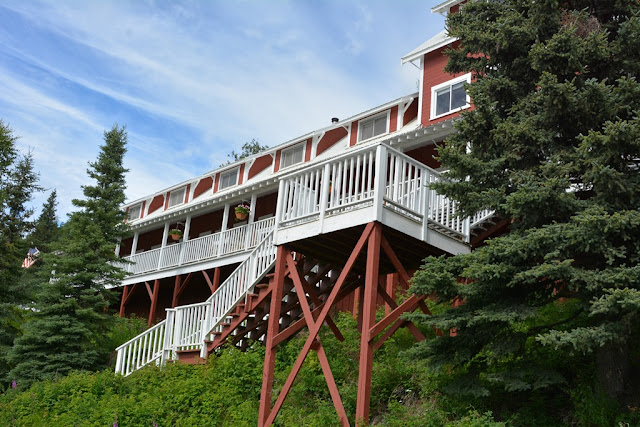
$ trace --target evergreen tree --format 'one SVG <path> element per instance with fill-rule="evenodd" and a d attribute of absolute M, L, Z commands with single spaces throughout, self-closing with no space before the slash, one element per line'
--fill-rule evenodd
<path fill-rule="evenodd" d="M 113 297 L 110 288 L 119 284 L 124 276 L 121 270 L 113 265 L 117 258 L 115 254 L 116 243 L 124 232 L 124 213 L 119 209 L 125 199 L 124 195 L 126 170 L 123 166 L 123 158 L 126 151 L 127 135 L 124 127 L 115 126 L 104 134 L 104 144 L 96 162 L 92 162 L 87 172 L 95 184 L 82 186 L 85 199 L 73 201 L 73 205 L 81 209 L 72 214 L 62 230 L 61 237 L 50 254 L 43 254 L 46 263 L 55 267 L 55 271 L 50 280 L 42 285 L 37 300 L 36 311 L 24 327 L 24 335 L 17 339 L 10 355 L 11 361 L 16 365 L 9 376 L 24 385 L 36 380 L 67 374 L 70 370 L 94 370 L 106 365 L 102 335 L 108 327 L 112 317 L 107 310 Z"/>
<path fill-rule="evenodd" d="M 30 231 L 32 224 L 29 219 L 33 211 L 28 206 L 35 192 L 40 191 L 40 187 L 37 185 L 38 177 L 34 170 L 32 154 L 20 155 L 15 146 L 17 139 L 12 130 L 0 120 L 0 379 L 4 378 L 9 368 L 6 358 L 7 352 L 14 340 L 19 334 L 23 311 L 20 305 L 28 302 L 28 290 L 21 281 L 22 273 L 21 268 L 22 262 L 27 252 L 28 245 L 24 239 L 25 234 Z"/>
<path fill-rule="evenodd" d="M 434 296 L 445 308 L 457 296 L 463 303 L 428 319 L 429 323 L 455 334 L 423 343 L 416 351 L 434 364 L 455 373 L 450 390 L 465 389 L 480 396 L 499 391 L 526 393 L 563 383 L 575 386 L 575 376 L 595 371 L 599 383 L 610 396 L 624 401 L 625 393 L 632 394 L 629 371 L 632 351 L 637 353 L 640 334 L 640 120 L 640 5 L 636 0 L 599 1 L 583 0 L 555 1 L 490 0 L 464 4 L 461 12 L 447 16 L 448 32 L 460 40 L 460 47 L 449 51 L 448 72 L 473 72 L 477 79 L 467 88 L 476 109 L 465 112 L 439 156 L 454 181 L 437 185 L 437 190 L 455 199 L 467 215 L 488 207 L 512 223 L 509 232 L 467 255 L 426 259 L 423 267 L 413 279 L 413 291 Z"/>
<path fill-rule="evenodd" d="M 50 194 L 47 200 L 43 205 L 40 215 L 34 224 L 34 229 L 28 238 L 31 247 L 37 246 L 41 252 L 48 252 L 51 244 L 55 242 L 58 236 L 59 229 L 58 224 L 58 220 L 56 212 L 57 202 L 57 192 L 54 188 Z"/>

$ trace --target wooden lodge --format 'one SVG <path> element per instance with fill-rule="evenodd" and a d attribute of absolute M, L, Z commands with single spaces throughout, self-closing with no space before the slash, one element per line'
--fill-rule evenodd
<path fill-rule="evenodd" d="M 399 327 L 407 327 L 418 341 L 425 338 L 413 324 L 401 318 L 402 313 L 427 309 L 421 297 L 411 296 L 398 306 L 393 293 L 399 287 L 407 288 L 410 277 L 427 255 L 467 253 L 495 227 L 492 211 L 482 211 L 471 217 L 459 217 L 454 202 L 430 189 L 431 183 L 447 179 L 435 157 L 438 145 L 453 131 L 452 123 L 461 110 L 472 107 L 463 86 L 472 76 L 445 74 L 443 50 L 457 42 L 443 31 L 401 59 L 420 67 L 419 91 L 319 129 L 260 153 L 127 204 L 126 208 L 133 236 L 122 241 L 118 248 L 127 276 L 122 285 L 120 316 L 137 314 L 148 318 L 150 329 L 118 348 L 116 372 L 125 376 L 150 363 L 161 365 L 171 360 L 191 363 L 201 361 L 225 342 L 243 348 L 258 340 L 266 347 L 259 424 L 271 426 L 308 352 L 316 351 L 337 412 L 344 426 L 349 424 L 317 331 L 325 324 L 341 340 L 342 335 L 331 319 L 336 310 L 352 311 L 361 324 L 360 367 L 356 419 L 368 420 L 372 360 L 373 354 Z M 309 337 L 272 407 L 273 368 L 278 345 L 305 328 Z M 456 12 L 462 0 L 449 0 L 432 9 L 436 13 Z M 243 203 L 249 205 L 249 215 L 236 217 L 235 207 Z M 376 323 L 375 312 L 378 306 L 385 305 L 385 317 Z"/>

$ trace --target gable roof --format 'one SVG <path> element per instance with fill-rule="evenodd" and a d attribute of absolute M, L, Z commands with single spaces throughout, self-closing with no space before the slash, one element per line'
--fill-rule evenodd
<path fill-rule="evenodd" d="M 418 47 L 401 58 L 402 64 L 413 61 L 420 58 L 425 54 L 433 51 L 449 44 L 457 40 L 457 38 L 449 36 L 447 30 L 443 30 L 419 46 Z"/>

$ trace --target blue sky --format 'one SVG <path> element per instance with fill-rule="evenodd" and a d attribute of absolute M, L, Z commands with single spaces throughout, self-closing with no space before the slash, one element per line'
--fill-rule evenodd
<path fill-rule="evenodd" d="M 298 1 L 96 1 L 48 1 L 0 0 L 0 117 L 20 136 L 19 147 L 22 151 L 32 149 L 43 187 L 58 190 L 60 220 L 72 209 L 71 198 L 82 198 L 81 185 L 86 184 L 87 163 L 96 159 L 103 133 L 115 123 L 128 126 L 129 148 L 125 161 L 129 201 L 213 169 L 226 160 L 228 153 L 254 138 L 270 147 L 329 124 L 331 117 L 344 118 L 417 90 L 418 70 L 411 65 L 400 66 L 400 58 L 442 29 L 445 19 L 429 12 L 437 1 L 320 0 Z M 49 193 L 38 194 L 33 202 L 38 209 Z"/>

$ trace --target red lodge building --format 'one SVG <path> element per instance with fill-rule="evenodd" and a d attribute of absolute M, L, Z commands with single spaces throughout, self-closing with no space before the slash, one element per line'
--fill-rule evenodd
<path fill-rule="evenodd" d="M 446 178 L 434 154 L 453 129 L 452 124 L 462 110 L 472 107 L 464 86 L 471 81 L 471 74 L 452 75 L 444 72 L 444 50 L 457 42 L 443 30 L 401 59 L 420 68 L 419 91 L 398 98 L 306 134 L 239 161 L 232 163 L 125 205 L 132 234 L 117 247 L 127 275 L 121 286 L 120 316 L 135 314 L 148 318 L 150 329 L 118 348 L 116 372 L 125 376 L 148 364 L 161 365 L 169 361 L 200 362 L 222 344 L 230 343 L 242 349 L 256 340 L 266 347 L 259 424 L 271 426 L 308 352 L 316 351 L 342 425 L 350 425 L 317 332 L 324 325 L 343 339 L 331 317 L 339 310 L 353 312 L 361 327 L 360 364 L 356 419 L 368 420 L 373 353 L 400 327 L 407 327 L 418 341 L 425 337 L 402 313 L 427 309 L 421 297 L 411 296 L 398 305 L 394 293 L 399 288 L 407 288 L 409 279 L 427 255 L 467 253 L 495 227 L 492 211 L 479 212 L 472 217 L 458 217 L 454 202 L 430 189 L 429 184 Z M 308 337 L 289 376 L 272 406 L 273 371 L 278 345 L 304 329 Z M 431 11 L 444 14 L 456 12 L 462 0 L 448 0 Z M 249 215 L 237 214 L 235 207 L 241 204 L 249 205 Z M 375 310 L 384 305 L 385 317 L 376 323 Z"/>

